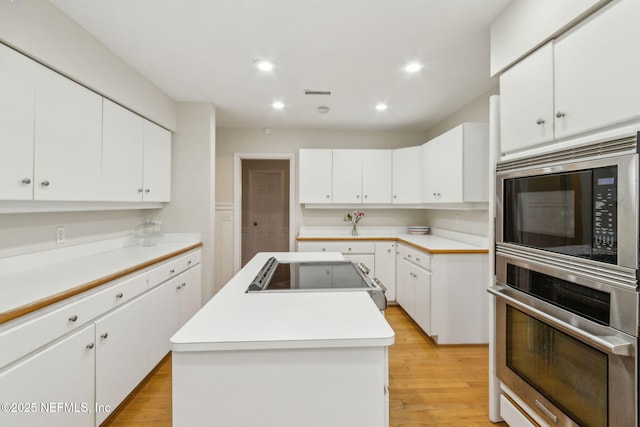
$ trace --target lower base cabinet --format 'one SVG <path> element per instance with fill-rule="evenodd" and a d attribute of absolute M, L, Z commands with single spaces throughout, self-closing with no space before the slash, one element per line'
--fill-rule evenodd
<path fill-rule="evenodd" d="M 142 278 L 146 289 L 147 277 L 153 277 L 153 271 L 168 268 L 174 277 L 159 284 L 153 282 L 149 283 L 150 289 L 107 313 L 102 313 L 77 330 L 54 340 L 43 347 L 0 370 L 0 426 L 97 426 L 104 422 L 146 376 L 170 351 L 170 337 L 200 308 L 201 282 L 201 266 L 197 263 L 200 255 L 196 250 L 194 258 L 183 256 L 176 260 L 170 260 L 156 268 L 125 280 L 137 287 Z M 125 288 L 114 298 L 123 298 L 132 288 Z M 0 333 L 0 350 L 4 343 Z"/>

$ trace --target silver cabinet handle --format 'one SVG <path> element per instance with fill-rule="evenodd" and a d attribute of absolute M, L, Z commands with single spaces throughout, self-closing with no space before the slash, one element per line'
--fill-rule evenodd
<path fill-rule="evenodd" d="M 322 248 L 323 253 L 325 250 L 326 252 L 326 248 Z"/>
<path fill-rule="evenodd" d="M 142 193 L 143 192 L 143 188 L 139 188 L 137 191 L 139 192 L 137 193 Z"/>
<path fill-rule="evenodd" d="M 94 347 L 94 343 L 90 343 L 86 345 L 86 348 L 89 349 L 93 349 Z"/>
<path fill-rule="evenodd" d="M 31 182 L 32 182 L 30 178 L 24 178 L 22 181 L 22 183 L 26 185 L 31 184 Z"/>
<path fill-rule="evenodd" d="M 186 283 L 182 283 L 181 286 L 181 288 L 184 288 L 186 285 Z"/>
<path fill-rule="evenodd" d="M 190 259 L 187 263 L 187 265 L 191 265 L 192 263 L 192 262 Z"/>
<path fill-rule="evenodd" d="M 393 198 L 396 199 L 397 199 L 397 195 L 394 195 Z"/>
<path fill-rule="evenodd" d="M 365 200 L 367 197 L 368 199 L 368 195 L 364 195 Z"/>
<path fill-rule="evenodd" d="M 540 118 L 538 119 L 537 119 L 536 123 L 537 125 L 541 125 L 545 123 L 545 120 Z"/>
<path fill-rule="evenodd" d="M 329 196 L 327 193 L 326 198 L 330 198 L 330 194 Z"/>
<path fill-rule="evenodd" d="M 121 292 L 117 294 L 116 297 L 118 299 L 124 298 L 123 297 L 123 293 Z"/>
<path fill-rule="evenodd" d="M 437 194 L 435 192 L 431 195 L 436 196 Z"/>
<path fill-rule="evenodd" d="M 419 260 L 421 259 L 416 257 L 416 261 L 421 261 Z"/>
<path fill-rule="evenodd" d="M 180 285 L 179 285 L 175 288 L 178 290 L 179 290 L 183 287 Z"/>
<path fill-rule="evenodd" d="M 76 315 L 72 315 L 68 320 L 72 322 L 76 322 L 78 320 L 78 316 Z"/>
<path fill-rule="evenodd" d="M 565 113 L 560 111 L 558 111 L 555 116 L 557 117 L 555 118 L 561 118 L 565 117 Z"/>
<path fill-rule="evenodd" d="M 109 334 L 106 332 L 102 334 L 101 333 L 101 338 L 104 339 L 108 338 Z"/>
<path fill-rule="evenodd" d="M 412 255 L 410 254 L 407 255 L 408 258 L 412 258 Z"/>
<path fill-rule="evenodd" d="M 357 195 L 356 198 L 359 199 L 360 197 L 360 195 Z"/>
<path fill-rule="evenodd" d="M 150 193 L 150 189 L 148 187 L 146 190 L 145 188 L 145 193 Z"/>
<path fill-rule="evenodd" d="M 41 184 L 42 186 L 47 187 L 51 184 L 50 183 L 48 180 L 45 180 L 41 182 Z"/>
<path fill-rule="evenodd" d="M 172 274 L 176 273 L 175 272 L 175 269 L 171 269 L 169 273 Z"/>
<path fill-rule="evenodd" d="M 543 411 L 553 422 L 553 423 L 557 423 L 558 419 L 558 417 L 541 403 L 539 400 L 535 399 L 535 403 L 537 407 Z"/>

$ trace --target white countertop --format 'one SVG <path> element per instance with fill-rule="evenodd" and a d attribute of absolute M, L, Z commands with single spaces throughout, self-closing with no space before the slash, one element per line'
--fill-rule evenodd
<path fill-rule="evenodd" d="M 171 338 L 173 351 L 207 351 L 297 348 L 363 347 L 368 346 L 390 346 L 394 341 L 394 332 L 367 292 L 362 291 L 344 292 L 301 292 L 245 293 L 248 285 L 271 255 L 280 260 L 303 261 L 336 260 L 344 259 L 340 253 L 261 253 L 255 256 L 236 276 Z"/>
<path fill-rule="evenodd" d="M 190 236 L 180 241 L 159 241 L 153 245 L 123 246 L 131 243 L 130 239 L 115 239 L 96 244 L 86 245 L 0 259 L 0 265 L 22 265 L 10 272 L 0 275 L 0 313 L 9 312 L 98 280 L 136 267 L 199 243 L 199 239 Z M 2 271 L 11 270 L 3 267 Z"/>
<path fill-rule="evenodd" d="M 355 241 L 359 240 L 394 239 L 416 246 L 428 252 L 454 252 L 477 251 L 488 251 L 488 242 L 485 237 L 441 230 L 432 230 L 432 234 L 422 235 L 407 234 L 406 227 L 359 227 L 359 236 L 350 235 L 350 228 L 328 227 L 310 227 L 301 229 L 298 237 L 298 241 L 325 239 L 330 240 L 346 240 Z"/>

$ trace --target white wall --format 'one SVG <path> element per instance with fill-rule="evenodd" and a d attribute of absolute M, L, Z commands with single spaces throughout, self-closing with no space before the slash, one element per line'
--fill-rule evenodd
<path fill-rule="evenodd" d="M 215 294 L 213 274 L 214 268 L 215 190 L 214 186 L 215 172 L 215 149 L 216 145 L 215 124 L 215 107 L 206 103 L 186 102 L 177 104 L 177 128 L 172 140 L 172 201 L 153 218 L 162 220 L 162 228 L 164 232 L 200 232 L 203 241 L 202 256 L 202 301 L 205 302 Z"/>
<path fill-rule="evenodd" d="M 175 130 L 176 120 L 175 103 L 166 95 L 144 77 L 117 57 L 101 43 L 58 9 L 47 0 L 0 0 L 0 41 L 5 43 L 109 98 L 121 104 L 154 122 L 171 130 Z"/>

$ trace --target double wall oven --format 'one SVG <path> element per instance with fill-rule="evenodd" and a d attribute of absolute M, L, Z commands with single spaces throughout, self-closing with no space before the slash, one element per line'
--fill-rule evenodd
<path fill-rule="evenodd" d="M 488 290 L 496 296 L 496 372 L 504 388 L 522 402 L 542 420 L 550 425 L 567 426 L 638 426 L 638 339 L 639 333 L 638 254 L 639 246 L 637 134 L 620 140 L 602 142 L 498 164 L 496 210 L 496 284 Z"/>

